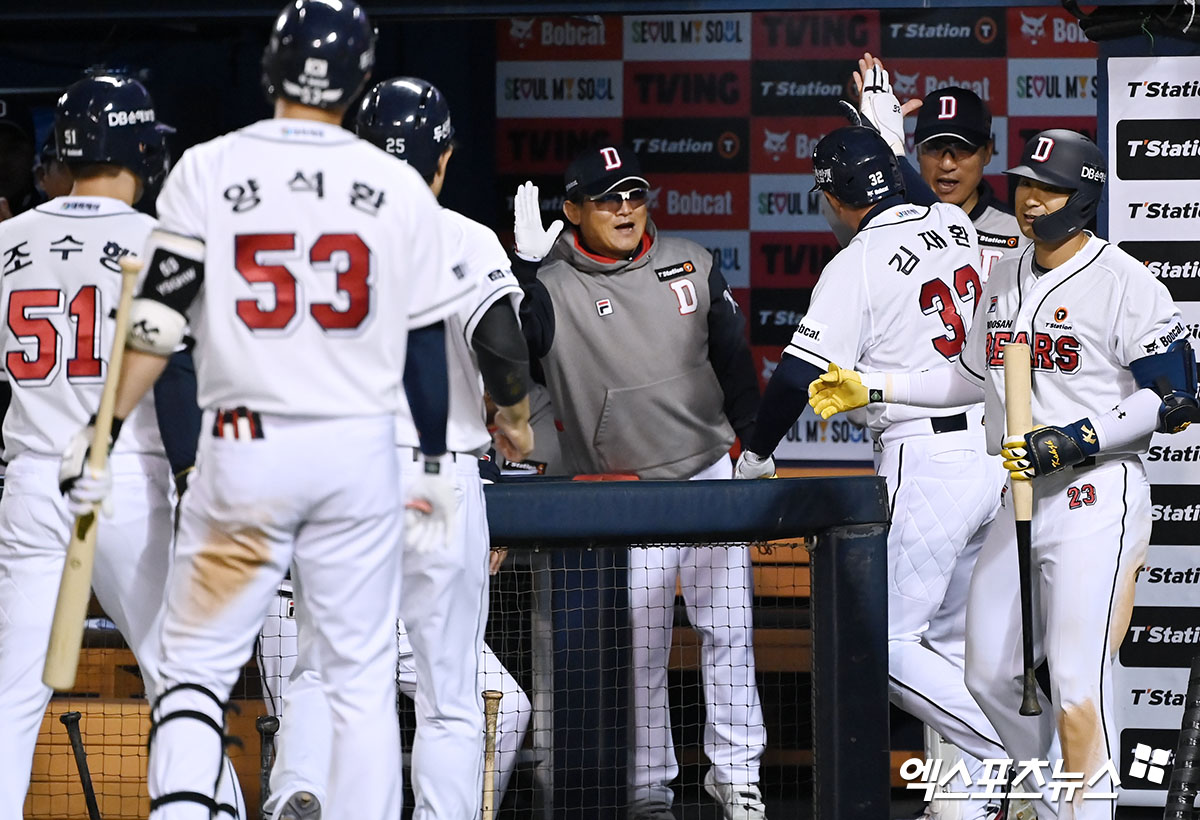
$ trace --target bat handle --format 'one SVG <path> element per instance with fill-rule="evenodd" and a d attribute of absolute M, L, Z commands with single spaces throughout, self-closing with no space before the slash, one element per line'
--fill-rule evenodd
<path fill-rule="evenodd" d="M 1017 539 L 1018 567 L 1020 579 L 1020 596 L 1022 627 L 1023 673 L 1022 680 L 1022 702 L 1018 713 L 1023 716 L 1036 716 L 1043 713 L 1039 701 L 1034 659 L 1034 641 L 1032 589 L 1033 584 L 1031 546 L 1031 523 L 1028 519 L 1016 521 Z M 1025 483 L 1013 481 L 1015 491 L 1020 484 L 1019 489 L 1025 491 L 1027 495 L 1032 495 L 1031 488 Z"/>
<path fill-rule="evenodd" d="M 1025 669 L 1023 676 L 1023 683 L 1022 704 L 1018 713 L 1023 716 L 1035 716 L 1040 715 L 1042 711 L 1037 694 L 1038 685 L 1034 669 Z"/>
<path fill-rule="evenodd" d="M 275 737 L 280 725 L 279 719 L 272 715 L 261 715 L 256 720 L 256 728 L 260 736 L 260 814 L 265 817 L 265 805 L 270 795 L 270 776 L 275 758 Z"/>
<path fill-rule="evenodd" d="M 70 711 L 60 715 L 59 719 L 66 729 L 71 745 L 85 799 L 89 820 L 102 820 L 88 766 L 86 751 L 83 745 L 80 727 L 81 713 L 77 711 Z"/>
<path fill-rule="evenodd" d="M 485 730 L 484 766 L 483 771 L 482 820 L 494 820 L 496 805 L 495 785 L 496 769 L 495 754 L 500 702 L 504 693 L 494 690 L 487 690 L 482 693 L 484 702 Z"/>

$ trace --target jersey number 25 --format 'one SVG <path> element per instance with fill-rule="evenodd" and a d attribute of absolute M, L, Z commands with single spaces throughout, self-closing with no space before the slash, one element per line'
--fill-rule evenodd
<path fill-rule="evenodd" d="M 946 358 L 952 360 L 959 355 L 966 341 L 967 332 L 957 302 L 969 303 L 972 314 L 981 296 L 982 289 L 979 275 L 969 263 L 954 271 L 954 285 L 955 295 L 951 293 L 949 285 L 941 279 L 932 279 L 922 285 L 919 295 L 919 306 L 925 315 L 938 314 L 948 334 L 932 338 L 931 342 L 935 349 Z"/>

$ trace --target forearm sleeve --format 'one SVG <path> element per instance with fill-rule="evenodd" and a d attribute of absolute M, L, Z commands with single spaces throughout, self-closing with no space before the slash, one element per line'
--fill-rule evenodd
<path fill-rule="evenodd" d="M 529 356 L 533 359 L 540 359 L 549 352 L 555 333 L 555 318 L 549 293 L 541 282 L 535 279 L 522 285 L 523 297 L 520 308 L 521 327 L 528 349 Z"/>
<path fill-rule="evenodd" d="M 928 370 L 911 373 L 872 373 L 863 375 L 863 384 L 870 390 L 881 390 L 883 402 L 931 408 L 945 408 L 977 403 L 983 400 L 983 385 L 968 379 L 953 363 Z"/>
<path fill-rule="evenodd" d="M 449 399 L 444 322 L 439 322 L 409 331 L 403 382 L 409 405 L 417 431 L 422 453 L 428 456 L 437 456 L 446 452 L 446 429 Z"/>
<path fill-rule="evenodd" d="M 723 408 L 725 415 L 743 445 L 753 436 L 755 415 L 758 411 L 760 398 L 757 378 L 750 349 L 746 340 L 744 316 L 737 308 L 724 279 L 714 265 L 709 277 L 709 288 L 711 301 L 708 318 L 709 360 L 723 392 Z"/>
<path fill-rule="evenodd" d="M 763 456 L 772 454 L 790 427 L 802 413 L 808 401 L 808 385 L 821 374 L 821 368 L 790 354 L 785 354 L 768 383 L 760 405 L 750 440 L 743 443 L 751 452 Z"/>
<path fill-rule="evenodd" d="M 1158 413 L 1162 400 L 1152 389 L 1144 388 L 1124 399 L 1112 411 L 1093 419 L 1101 452 L 1120 450 L 1154 432 L 1158 425 Z"/>
<path fill-rule="evenodd" d="M 155 408 L 159 430 L 173 474 L 177 475 L 194 465 L 201 423 L 201 413 L 197 403 L 197 385 L 193 361 L 189 351 L 180 351 L 171 356 L 163 373 L 154 384 Z"/>
<path fill-rule="evenodd" d="M 495 403 L 500 406 L 512 406 L 528 394 L 529 357 L 527 347 L 509 298 L 502 298 L 491 305 L 477 324 L 471 341 L 485 386 Z"/>

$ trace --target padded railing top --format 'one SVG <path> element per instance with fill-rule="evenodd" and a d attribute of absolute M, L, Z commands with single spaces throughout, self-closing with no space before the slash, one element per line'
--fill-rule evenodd
<path fill-rule="evenodd" d="M 884 479 L 872 476 L 855 476 L 741 481 L 578 481 L 538 479 L 488 485 L 485 489 L 492 544 L 499 546 L 612 546 L 653 543 L 693 543 L 770 540 L 818 534 L 837 527 L 888 523 L 888 503 Z"/>

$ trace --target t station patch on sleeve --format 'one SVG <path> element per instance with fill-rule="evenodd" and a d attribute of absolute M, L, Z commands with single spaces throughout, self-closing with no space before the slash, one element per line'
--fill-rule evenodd
<path fill-rule="evenodd" d="M 662 268 L 655 269 L 655 274 L 660 282 L 664 282 L 677 277 L 693 273 L 697 270 L 692 261 L 688 260 L 678 264 Z"/>

